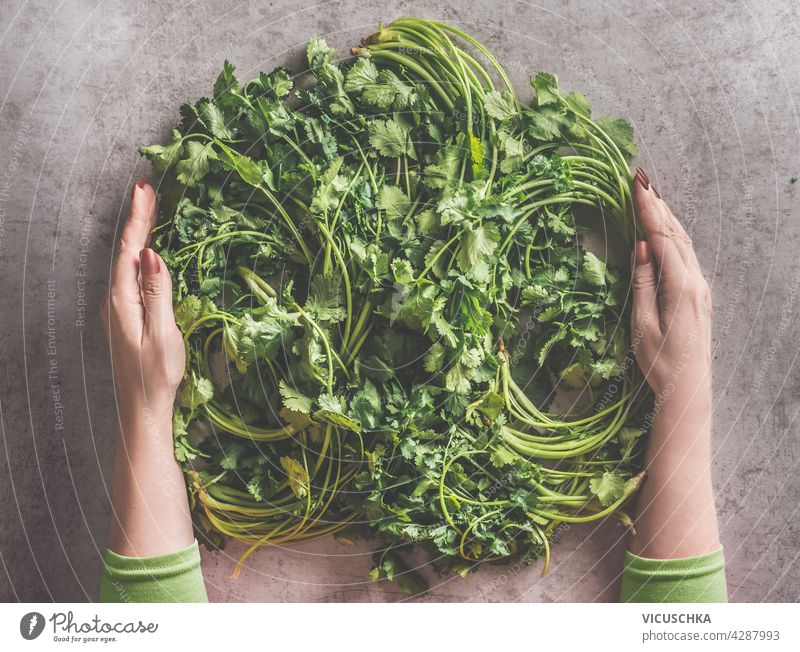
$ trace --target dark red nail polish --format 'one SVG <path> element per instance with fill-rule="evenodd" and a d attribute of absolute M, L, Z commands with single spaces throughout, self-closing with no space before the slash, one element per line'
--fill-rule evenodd
<path fill-rule="evenodd" d="M 160 266 L 159 256 L 150 248 L 145 248 L 141 250 L 140 255 L 142 274 L 148 276 L 159 274 Z"/>
<path fill-rule="evenodd" d="M 641 170 L 637 168 L 635 176 L 636 181 L 646 190 L 649 188 L 649 181 Z"/>
<path fill-rule="evenodd" d="M 131 201 L 135 193 L 136 188 L 143 188 L 147 181 L 147 177 L 143 176 L 137 181 L 132 185 L 130 193 Z"/>
<path fill-rule="evenodd" d="M 661 197 L 659 193 L 655 187 L 651 188 L 658 199 L 661 199 Z"/>

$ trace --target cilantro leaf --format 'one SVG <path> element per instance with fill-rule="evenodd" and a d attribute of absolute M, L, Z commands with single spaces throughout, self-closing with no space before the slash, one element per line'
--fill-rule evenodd
<path fill-rule="evenodd" d="M 214 392 L 213 383 L 209 379 L 202 377 L 198 377 L 193 371 L 188 377 L 184 378 L 179 394 L 179 400 L 182 405 L 192 410 L 209 402 L 214 396 Z"/>
<path fill-rule="evenodd" d="M 540 72 L 530 81 L 535 90 L 537 103 L 540 107 L 548 105 L 561 103 L 562 99 L 561 94 L 559 90 L 557 77 L 553 74 Z"/>
<path fill-rule="evenodd" d="M 217 156 L 211 143 L 202 143 L 195 140 L 190 140 L 186 142 L 185 154 L 186 158 L 181 159 L 176 166 L 177 178 L 178 182 L 188 186 L 195 186 L 199 181 L 203 179 L 210 169 L 209 160 L 215 160 Z"/>
<path fill-rule="evenodd" d="M 289 410 L 303 414 L 309 414 L 313 402 L 311 398 L 305 395 L 294 388 L 289 386 L 283 379 L 279 384 L 279 390 L 282 397 L 284 406 Z"/>
<path fill-rule="evenodd" d="M 408 211 L 410 201 L 407 195 L 397 186 L 384 185 L 379 192 L 376 203 L 377 209 L 386 211 L 388 219 L 399 219 L 405 216 Z"/>
<path fill-rule="evenodd" d="M 602 261 L 594 254 L 590 252 L 585 252 L 583 261 L 582 272 L 582 277 L 590 284 L 599 287 L 605 286 L 606 282 L 606 264 Z"/>
<path fill-rule="evenodd" d="M 620 475 L 615 472 L 606 471 L 601 475 L 591 478 L 589 485 L 592 494 L 596 496 L 603 506 L 609 506 L 621 498 L 625 494 L 626 481 Z"/>
<path fill-rule="evenodd" d="M 162 172 L 174 166 L 182 157 L 184 152 L 183 137 L 177 129 L 173 129 L 170 142 L 165 145 L 153 145 L 139 148 L 139 153 L 152 162 L 156 170 Z"/>
<path fill-rule="evenodd" d="M 331 275 L 316 275 L 312 280 L 308 299 L 306 303 L 305 310 L 316 318 L 320 322 L 337 322 L 346 318 L 346 312 L 342 304 L 341 291 L 341 280 Z"/>
<path fill-rule="evenodd" d="M 483 101 L 486 112 L 491 116 L 499 120 L 504 121 L 514 118 L 518 113 L 518 109 L 515 97 L 508 90 L 501 93 L 498 91 L 492 91 L 484 95 Z"/>
<path fill-rule="evenodd" d="M 598 126 L 611 138 L 628 161 L 638 154 L 638 147 L 635 145 L 633 128 L 627 120 L 620 118 L 616 119 L 605 117 L 597 121 Z"/>
<path fill-rule="evenodd" d="M 369 140 L 371 145 L 383 156 L 391 157 L 408 156 L 413 159 L 416 159 L 414 149 L 409 139 L 407 128 L 401 125 L 395 120 L 374 120 L 369 127 Z"/>

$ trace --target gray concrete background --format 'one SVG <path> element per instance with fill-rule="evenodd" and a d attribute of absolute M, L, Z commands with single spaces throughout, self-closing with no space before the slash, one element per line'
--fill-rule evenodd
<path fill-rule="evenodd" d="M 112 246 L 132 180 L 150 169 L 136 154 L 136 146 L 160 140 L 175 121 L 180 102 L 207 94 L 224 58 L 234 61 L 242 78 L 281 64 L 298 65 L 308 36 L 317 33 L 344 49 L 375 29 L 377 20 L 415 14 L 452 21 L 478 37 L 505 63 L 523 93 L 530 71 L 556 71 L 564 88 L 584 91 L 598 114 L 624 115 L 636 126 L 641 152 L 638 162 L 690 229 L 715 298 L 715 377 L 714 476 L 732 601 L 797 601 L 798 595 L 799 392 L 800 234 L 799 184 L 798 121 L 794 98 L 800 85 L 800 5 L 793 1 L 642 2 L 638 0 L 533 2 L 347 0 L 305 4 L 297 1 L 3 0 L 0 10 L 0 316 L 2 444 L 0 458 L 0 600 L 82 601 L 96 599 L 100 556 L 106 536 L 115 409 L 108 358 L 95 315 L 106 284 Z M 238 550 L 204 555 L 204 570 L 212 600 L 285 601 L 395 601 L 403 598 L 395 586 L 369 584 L 370 547 L 325 540 L 287 550 L 262 550 L 235 582 L 227 578 Z M 488 567 L 466 579 L 429 577 L 435 587 L 425 601 L 614 601 L 625 540 L 623 529 L 608 523 L 567 529 L 555 547 L 551 572 L 542 579 L 537 568 Z"/>

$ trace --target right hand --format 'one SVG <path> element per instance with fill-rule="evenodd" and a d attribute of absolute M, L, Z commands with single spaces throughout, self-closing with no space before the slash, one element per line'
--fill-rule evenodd
<path fill-rule="evenodd" d="M 633 254 L 633 288 L 632 339 L 636 360 L 659 401 L 679 401 L 680 405 L 710 407 L 711 317 L 712 312 L 709 287 L 704 278 L 689 237 L 668 206 L 650 184 L 646 175 L 637 167 L 634 200 L 645 239 L 636 242 Z"/>

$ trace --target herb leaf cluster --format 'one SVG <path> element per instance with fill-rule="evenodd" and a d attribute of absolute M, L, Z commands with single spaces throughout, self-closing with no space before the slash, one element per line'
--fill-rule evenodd
<path fill-rule="evenodd" d="M 465 573 L 481 562 L 517 557 L 527 562 L 549 555 L 549 542 L 560 523 L 581 523 L 612 515 L 629 524 L 622 507 L 637 488 L 645 394 L 634 366 L 628 363 L 627 276 L 581 245 L 587 218 L 631 245 L 636 233 L 628 159 L 636 153 L 632 130 L 623 119 L 593 119 L 586 97 L 561 91 L 556 76 L 543 72 L 532 77 L 533 98 L 524 104 L 494 56 L 472 37 L 445 23 L 410 18 L 397 20 L 364 40 L 353 59 L 337 63 L 335 50 L 316 37 L 307 44 L 310 83 L 299 83 L 282 67 L 242 84 L 227 61 L 209 98 L 185 105 L 167 143 L 140 148 L 162 174 L 162 222 L 154 240 L 174 279 L 177 320 L 190 355 L 174 421 L 175 452 L 187 472 L 197 530 L 210 546 L 232 537 L 250 544 L 240 563 L 259 546 L 285 544 L 349 530 L 381 535 L 389 545 L 377 555 L 372 577 L 400 577 L 410 592 L 421 590 L 393 549 L 402 544 L 420 544 L 432 551 L 437 569 Z"/>

